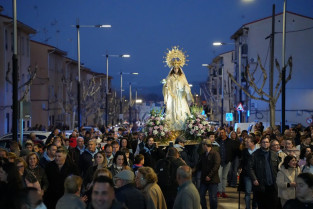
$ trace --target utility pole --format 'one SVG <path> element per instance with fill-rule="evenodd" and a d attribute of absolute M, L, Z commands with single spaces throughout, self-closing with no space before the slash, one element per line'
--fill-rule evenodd
<path fill-rule="evenodd" d="M 14 141 L 18 141 L 18 67 L 17 48 L 17 15 L 16 4 L 16 0 L 13 0 L 13 40 L 14 50 L 12 58 L 13 67 L 12 74 L 12 80 L 13 84 L 12 86 L 13 90 L 12 97 L 12 129 L 13 139 Z"/>
<path fill-rule="evenodd" d="M 275 4 L 273 4 L 272 11 L 272 27 L 271 42 L 270 68 L 269 75 L 269 91 L 270 97 L 273 97 L 273 88 L 274 66 L 274 48 L 275 30 Z M 276 105 L 274 104 L 271 99 L 269 103 L 270 115 L 270 126 L 273 128 L 275 125 L 275 109 L 276 108 L 272 107 Z"/>

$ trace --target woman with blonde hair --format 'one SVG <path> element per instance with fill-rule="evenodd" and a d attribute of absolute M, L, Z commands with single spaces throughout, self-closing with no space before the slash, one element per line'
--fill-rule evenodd
<path fill-rule="evenodd" d="M 158 179 L 157 175 L 151 167 L 140 167 L 137 171 L 135 180 L 137 188 L 141 190 L 145 196 L 147 208 L 152 209 L 167 209 L 167 207 L 165 199 L 161 190 L 157 183 Z"/>

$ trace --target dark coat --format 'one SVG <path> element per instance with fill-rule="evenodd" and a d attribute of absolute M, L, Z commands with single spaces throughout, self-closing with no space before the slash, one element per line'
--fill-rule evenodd
<path fill-rule="evenodd" d="M 80 150 L 76 147 L 74 148 L 69 148 L 69 156 L 71 159 L 74 165 L 75 164 L 80 170 L 80 166 L 79 168 L 80 165 L 79 163 L 80 157 Z"/>
<path fill-rule="evenodd" d="M 81 166 L 79 166 L 81 170 L 82 175 L 84 178 L 89 167 L 93 166 L 94 159 L 92 155 L 86 150 L 80 155 L 79 164 Z"/>
<path fill-rule="evenodd" d="M 75 165 L 71 164 L 69 160 L 66 160 L 66 161 L 62 168 L 60 169 L 59 170 L 58 165 L 54 161 L 48 164 L 45 170 L 46 172 L 49 183 L 49 186 L 44 196 L 44 202 L 48 209 L 54 209 L 58 200 L 63 196 L 64 192 L 64 182 L 66 178 L 70 175 L 79 175 L 78 169 Z"/>
<path fill-rule="evenodd" d="M 143 154 L 145 159 L 144 166 L 148 166 L 154 169 L 155 169 L 156 163 L 159 159 L 161 159 L 165 157 L 165 153 L 163 152 L 161 147 L 157 148 L 153 145 L 150 147 L 146 144 L 143 146 L 142 142 L 139 146 L 140 146 L 140 154 Z"/>
<path fill-rule="evenodd" d="M 123 186 L 117 189 L 116 188 L 115 195 L 116 199 L 121 203 L 124 203 L 127 207 L 129 209 L 145 209 L 146 207 L 145 197 L 144 196 L 141 191 L 140 191 L 132 184 L 127 184 Z"/>
<path fill-rule="evenodd" d="M 37 179 L 40 184 L 42 190 L 45 191 L 47 190 L 49 183 L 47 177 L 47 176 L 44 169 L 38 165 L 36 168 L 32 169 L 28 167 L 26 169 L 33 173 L 35 175 Z"/>
<path fill-rule="evenodd" d="M 225 160 L 225 164 L 229 163 L 227 162 L 232 162 L 237 154 L 238 154 L 239 150 L 239 146 L 240 144 L 234 140 L 232 140 L 227 137 L 227 139 L 225 139 L 225 154 L 226 152 Z M 216 142 L 221 145 L 222 138 L 217 138 Z"/>
<path fill-rule="evenodd" d="M 249 174 L 252 181 L 258 180 L 260 186 L 254 187 L 254 190 L 259 191 L 265 191 L 265 184 L 266 174 L 265 169 L 266 171 L 265 163 L 266 165 L 266 160 L 264 156 L 264 152 L 261 147 L 253 153 L 249 163 Z M 278 156 L 277 153 L 273 152 L 274 151 L 269 150 L 269 155 L 271 171 L 274 184 L 274 185 L 277 190 L 276 179 L 278 171 L 278 166 L 280 161 Z"/>
<path fill-rule="evenodd" d="M 212 149 L 211 149 L 208 155 L 206 155 L 206 152 L 204 153 L 200 156 L 200 160 L 196 169 L 201 171 L 201 183 L 208 184 L 216 184 L 220 183 L 220 178 L 219 180 L 218 172 L 220 165 L 220 161 L 221 161 L 219 153 Z M 208 181 L 205 180 L 206 176 L 211 177 L 209 178 L 212 180 Z"/>
<path fill-rule="evenodd" d="M 249 165 L 250 157 L 251 159 L 253 152 L 251 155 L 249 152 L 247 148 L 243 149 L 242 152 L 240 162 L 238 169 L 241 168 L 242 170 L 241 175 L 244 176 L 248 176 L 249 174 Z"/>

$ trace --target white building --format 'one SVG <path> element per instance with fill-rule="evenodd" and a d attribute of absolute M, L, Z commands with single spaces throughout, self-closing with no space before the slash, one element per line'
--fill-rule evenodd
<path fill-rule="evenodd" d="M 312 80 L 313 76 L 313 18 L 304 16 L 287 11 L 286 18 L 286 53 L 285 62 L 287 63 L 288 58 L 292 56 L 293 69 L 291 79 L 286 86 L 286 125 L 301 123 L 307 127 L 306 119 L 313 117 L 313 84 Z M 250 64 L 250 73 L 254 70 L 256 66 L 257 57 L 260 56 L 262 64 L 266 70 L 268 76 L 269 75 L 270 61 L 271 37 L 270 39 L 272 24 L 272 17 L 268 17 L 245 24 L 234 33 L 231 38 L 235 40 L 235 52 L 236 61 L 239 54 L 239 47 L 241 47 L 241 62 L 242 66 L 241 71 L 244 75 L 247 64 Z M 270 120 L 269 107 L 268 103 L 258 100 L 246 98 L 244 92 L 241 99 L 244 103 L 244 107 L 251 112 L 249 117 L 246 117 L 245 121 L 254 121 L 256 120 L 265 122 Z M 283 15 L 281 13 L 276 15 L 275 20 L 274 58 L 279 62 L 282 68 L 282 45 Z M 259 66 L 254 76 L 255 82 L 259 88 L 262 84 L 263 76 Z M 276 104 L 276 122 L 281 122 L 281 94 Z M 278 72 L 274 65 L 274 93 L 275 91 L 275 86 L 279 78 Z M 263 90 L 267 93 L 269 92 L 269 82 L 267 77 Z M 250 86 L 249 90 L 251 94 L 258 97 L 257 93 Z M 239 75 L 238 66 L 236 64 L 236 75 Z M 290 68 L 287 68 L 286 78 L 288 76 Z M 239 93 L 237 90 L 237 104 L 240 100 L 238 97 Z M 247 116 L 247 111 L 243 114 Z M 242 84 L 246 84 L 243 80 Z"/>

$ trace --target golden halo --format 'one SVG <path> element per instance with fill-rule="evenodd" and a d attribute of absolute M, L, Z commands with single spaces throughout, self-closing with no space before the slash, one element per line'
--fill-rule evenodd
<path fill-rule="evenodd" d="M 171 50 L 167 49 L 169 51 L 166 54 L 165 61 L 164 61 L 170 69 L 171 68 L 175 66 L 178 67 L 183 67 L 186 63 L 189 60 L 185 60 L 187 59 L 185 58 L 189 56 L 187 54 L 185 57 L 185 53 L 181 50 L 180 51 L 179 46 L 174 46 Z"/>

